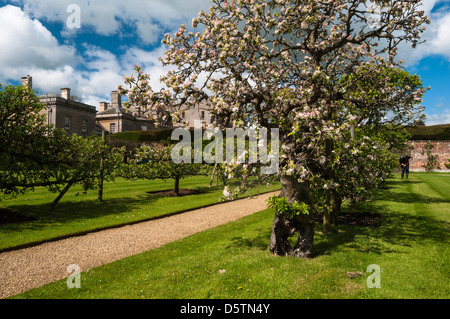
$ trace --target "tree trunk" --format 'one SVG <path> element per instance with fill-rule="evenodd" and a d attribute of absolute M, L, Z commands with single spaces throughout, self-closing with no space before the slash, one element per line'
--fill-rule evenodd
<path fill-rule="evenodd" d="M 211 187 L 215 176 L 217 174 L 216 172 L 218 163 L 216 163 L 214 167 L 214 169 L 212 173 L 209 185 L 209 187 Z"/>
<path fill-rule="evenodd" d="M 323 216 L 323 233 L 326 234 L 328 233 L 330 229 L 331 219 L 331 192 L 328 188 L 324 193 L 324 197 Z"/>
<path fill-rule="evenodd" d="M 57 205 L 62 198 L 74 183 L 73 182 L 69 182 L 65 187 L 60 193 L 57 198 L 53 201 L 49 208 L 50 210 L 54 210 Z"/>
<path fill-rule="evenodd" d="M 329 188 L 324 191 L 323 222 L 323 229 L 324 235 L 328 233 L 330 229 L 331 219 L 331 189 Z M 324 177 L 327 183 L 329 183 L 331 178 L 332 178 L 332 174 L 329 168 L 333 149 L 333 141 L 330 139 L 326 139 L 326 147 L 325 151 L 326 161 L 325 168 L 326 166 L 326 172 Z"/>
<path fill-rule="evenodd" d="M 299 183 L 295 178 L 289 177 L 281 177 L 282 188 L 279 197 L 286 197 L 289 202 L 303 202 L 309 205 L 309 215 L 303 214 L 298 215 L 291 218 L 283 215 L 276 211 L 272 231 L 270 242 L 270 251 L 279 256 L 290 256 L 308 258 L 312 256 L 313 250 L 314 226 L 312 204 L 312 200 L 310 195 L 308 186 L 304 183 Z M 296 234 L 294 233 L 298 233 L 298 240 L 293 248 L 288 239 Z"/>
<path fill-rule="evenodd" d="M 337 225 L 338 223 L 338 216 L 340 215 L 342 203 L 342 198 L 337 191 L 333 191 L 332 196 L 333 194 L 333 201 L 332 212 L 331 217 L 332 225 Z"/>
<path fill-rule="evenodd" d="M 175 186 L 174 191 L 177 196 L 179 195 L 179 191 L 180 177 L 178 176 L 176 176 L 174 177 L 175 181 Z"/>
<path fill-rule="evenodd" d="M 104 175 L 104 160 L 103 155 L 102 153 L 100 160 L 100 169 L 98 181 L 98 198 L 99 202 L 102 202 L 103 200 L 103 193 Z M 102 131 L 102 141 L 105 141 L 105 131 Z"/>

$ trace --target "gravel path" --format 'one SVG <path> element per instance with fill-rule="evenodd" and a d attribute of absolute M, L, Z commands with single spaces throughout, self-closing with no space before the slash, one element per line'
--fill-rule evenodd
<path fill-rule="evenodd" d="M 191 211 L 170 217 L 88 234 L 83 236 L 65 239 L 15 251 L 0 253 L 0 298 L 6 298 L 46 284 L 66 278 L 70 275 L 67 271 L 67 267 L 72 264 L 80 265 L 81 271 L 86 271 L 92 268 L 150 250 L 168 243 L 217 226 L 227 223 L 258 212 L 267 208 L 265 200 L 280 192 L 272 192 L 250 199 L 243 199 L 216 205 Z"/>

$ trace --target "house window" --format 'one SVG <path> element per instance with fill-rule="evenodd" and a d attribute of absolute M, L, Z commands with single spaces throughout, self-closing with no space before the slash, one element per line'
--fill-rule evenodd
<path fill-rule="evenodd" d="M 185 119 L 185 112 L 183 110 L 182 115 L 182 119 Z"/>
<path fill-rule="evenodd" d="M 201 119 L 205 119 L 205 111 L 201 111 Z"/>
<path fill-rule="evenodd" d="M 116 125 L 115 123 L 111 123 L 110 126 L 110 133 L 113 134 L 116 132 Z"/>
<path fill-rule="evenodd" d="M 82 131 L 83 133 L 87 133 L 88 131 L 88 122 L 87 120 L 83 120 L 82 123 Z"/>
<path fill-rule="evenodd" d="M 69 130 L 71 127 L 71 118 L 69 117 L 65 117 L 65 129 Z"/>

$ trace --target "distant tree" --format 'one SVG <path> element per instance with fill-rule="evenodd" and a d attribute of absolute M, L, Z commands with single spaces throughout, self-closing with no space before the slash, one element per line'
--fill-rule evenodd
<path fill-rule="evenodd" d="M 154 143 L 150 144 L 142 144 L 136 151 L 135 156 L 129 159 L 126 164 L 122 164 L 121 176 L 130 179 L 174 179 L 174 186 L 173 190 L 176 196 L 180 195 L 180 183 L 181 179 L 191 176 L 200 175 L 206 175 L 208 172 L 209 166 L 202 163 L 196 163 L 192 162 L 184 163 L 175 163 L 172 159 L 172 152 L 174 145 L 164 146 L 159 143 Z"/>

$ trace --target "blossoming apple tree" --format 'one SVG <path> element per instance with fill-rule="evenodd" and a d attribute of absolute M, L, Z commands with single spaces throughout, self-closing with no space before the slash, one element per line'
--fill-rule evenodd
<path fill-rule="evenodd" d="M 425 89 L 421 87 L 411 87 L 401 81 L 393 81 L 391 70 L 402 69 L 402 61 L 397 59 L 397 48 L 403 42 L 409 43 L 414 47 L 422 42 L 420 36 L 429 20 L 421 9 L 420 1 L 381 0 L 377 2 L 377 24 L 373 20 L 373 1 L 357 0 L 324 0 L 320 1 L 298 0 L 211 0 L 212 5 L 207 13 L 203 11 L 193 20 L 192 29 L 183 25 L 173 36 L 167 34 L 162 41 L 169 47 L 161 59 L 163 65 L 172 67 L 161 79 L 165 88 L 153 91 L 148 82 L 149 76 L 137 68 L 137 75 L 125 78 L 130 88 L 119 87 L 122 93 L 128 95 L 131 103 L 138 104 L 148 109 L 172 111 L 182 105 L 187 106 L 202 102 L 209 104 L 217 127 L 243 127 L 249 124 L 267 128 L 279 128 L 281 150 L 279 172 L 282 185 L 280 200 L 272 200 L 271 205 L 277 208 L 269 249 L 276 254 L 303 257 L 310 257 L 313 252 L 314 225 L 313 218 L 315 205 L 311 191 L 322 184 L 324 207 L 329 206 L 333 187 L 338 187 L 334 181 L 339 152 L 358 151 L 335 146 L 343 141 L 352 128 L 363 125 L 382 127 L 386 122 L 398 124 L 414 121 L 424 109 L 419 105 Z M 298 242 L 292 247 L 287 239 L 298 232 Z"/>

